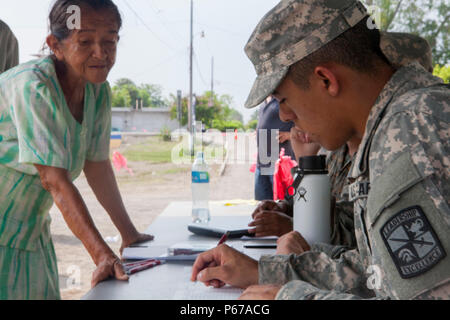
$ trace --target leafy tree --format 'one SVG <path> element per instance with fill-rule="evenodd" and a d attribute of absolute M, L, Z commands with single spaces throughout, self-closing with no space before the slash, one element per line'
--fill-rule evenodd
<path fill-rule="evenodd" d="M 446 84 L 450 83 L 450 65 L 444 66 L 442 66 L 436 65 L 433 73 L 434 75 L 443 79 Z"/>
<path fill-rule="evenodd" d="M 131 104 L 131 98 L 128 90 L 124 87 L 113 86 L 112 91 L 112 106 L 115 107 L 121 107 L 130 106 Z"/>
<path fill-rule="evenodd" d="M 418 0 L 414 1 L 398 0 L 365 0 L 364 3 L 369 6 L 375 6 L 379 8 L 379 19 L 376 19 L 381 30 L 385 31 L 400 32 L 405 32 L 419 35 L 427 40 L 432 48 L 433 60 L 434 64 L 446 65 L 450 60 L 449 42 L 450 20 L 450 2 L 447 0 Z M 377 17 L 375 11 L 375 18 Z"/>
<path fill-rule="evenodd" d="M 221 130 L 226 127 L 243 128 L 242 120 L 242 115 L 237 111 L 230 107 L 232 100 L 231 96 L 227 95 L 218 96 L 217 94 L 212 95 L 211 91 L 206 91 L 202 96 L 196 96 L 196 104 L 195 108 L 196 114 L 196 121 L 201 121 L 208 128 L 214 128 Z M 181 125 L 187 125 L 188 121 L 188 106 L 189 96 L 182 97 L 182 110 Z M 170 99 L 171 113 L 172 120 L 177 118 L 177 97 L 172 94 Z M 233 123 L 226 123 L 233 120 Z"/>
<path fill-rule="evenodd" d="M 116 81 L 115 85 L 112 89 L 113 95 L 112 103 L 114 107 L 128 107 L 136 105 L 136 100 L 142 101 L 143 107 L 166 107 L 167 103 L 162 96 L 162 89 L 159 85 L 147 84 L 142 84 L 141 86 L 137 86 L 131 79 L 123 78 Z"/>
<path fill-rule="evenodd" d="M 228 120 L 214 119 L 213 122 L 213 128 L 214 128 L 220 131 L 224 132 L 228 130 L 243 129 L 244 129 L 244 124 L 243 126 L 242 122 L 235 120 Z"/>
<path fill-rule="evenodd" d="M 251 129 L 256 130 L 258 122 L 258 120 L 254 119 L 252 120 L 250 120 L 247 125 L 247 129 Z"/>

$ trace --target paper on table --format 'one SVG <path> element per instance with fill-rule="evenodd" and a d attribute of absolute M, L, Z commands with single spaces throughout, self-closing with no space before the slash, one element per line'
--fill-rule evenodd
<path fill-rule="evenodd" d="M 276 236 L 271 236 L 259 237 L 255 237 L 243 236 L 239 239 L 243 241 L 256 240 L 276 240 L 279 238 Z"/>
<path fill-rule="evenodd" d="M 131 248 L 127 247 L 129 248 L 124 248 L 122 255 L 122 259 L 129 260 L 155 259 L 165 261 L 193 261 L 197 258 L 198 254 L 189 255 L 185 255 L 169 256 L 167 253 L 167 248 L 161 247 L 143 247 Z"/>
<path fill-rule="evenodd" d="M 190 282 L 190 277 L 192 269 L 191 267 L 185 267 L 184 270 L 185 276 L 182 278 L 187 280 L 179 284 L 179 285 L 173 296 L 173 300 L 236 300 L 243 293 L 243 289 L 227 286 L 220 288 L 206 287 L 203 283 L 199 282 Z"/>

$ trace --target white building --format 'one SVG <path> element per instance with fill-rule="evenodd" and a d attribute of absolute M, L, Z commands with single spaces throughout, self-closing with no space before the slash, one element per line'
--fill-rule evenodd
<path fill-rule="evenodd" d="M 170 118 L 170 108 L 145 108 L 136 110 L 131 108 L 112 108 L 112 126 L 113 130 L 118 130 L 122 132 L 140 132 L 159 133 L 163 128 L 167 127 L 171 131 L 179 128 L 177 120 Z"/>

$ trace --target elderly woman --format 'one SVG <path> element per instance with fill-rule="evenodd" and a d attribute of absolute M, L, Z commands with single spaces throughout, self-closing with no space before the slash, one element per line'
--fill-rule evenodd
<path fill-rule="evenodd" d="M 81 240 L 97 267 L 92 278 L 92 286 L 111 276 L 121 280 L 128 279 L 118 258 L 105 242 L 95 226 L 82 197 L 72 182 L 83 171 L 98 200 L 105 209 L 122 236 L 122 248 L 136 242 L 151 240 L 152 236 L 138 233 L 124 207 L 109 159 L 109 151 L 111 120 L 111 92 L 106 79 L 115 61 L 121 18 L 117 8 L 111 0 L 56 0 L 50 14 L 50 34 L 46 41 L 53 54 L 47 57 L 20 65 L 0 75 L 0 299 L 59 299 L 58 271 L 54 249 L 49 230 L 50 223 L 49 210 L 54 201 L 75 236 Z M 71 29 L 68 20 L 74 12 L 67 9 L 74 4 L 81 9 L 81 29 Z"/>
<path fill-rule="evenodd" d="M 17 65 L 19 61 L 19 56 L 18 43 L 16 38 L 8 26 L 4 22 L 0 20 L 0 73 L 1 73 Z"/>

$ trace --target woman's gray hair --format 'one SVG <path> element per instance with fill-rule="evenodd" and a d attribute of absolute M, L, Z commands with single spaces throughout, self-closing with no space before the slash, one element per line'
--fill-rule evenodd
<path fill-rule="evenodd" d="M 71 31 L 68 26 L 68 19 L 72 16 L 71 10 L 67 10 L 72 6 L 85 7 L 89 7 L 96 11 L 103 10 L 110 10 L 116 16 L 116 20 L 120 29 L 122 25 L 122 19 L 119 11 L 117 7 L 112 0 L 56 0 L 50 12 L 49 19 L 49 25 L 50 33 L 56 37 L 59 41 L 66 39 L 70 35 Z"/>

